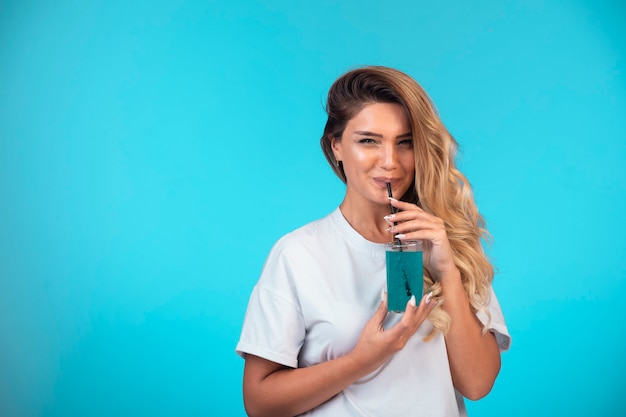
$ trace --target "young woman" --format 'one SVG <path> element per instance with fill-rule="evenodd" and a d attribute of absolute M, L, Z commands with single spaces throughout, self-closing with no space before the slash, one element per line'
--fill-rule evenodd
<path fill-rule="evenodd" d="M 480 244 L 487 232 L 473 199 L 470 184 L 454 164 L 457 144 L 442 123 L 426 92 L 408 75 L 392 68 L 371 66 L 347 72 L 332 84 L 327 101 L 328 118 L 321 141 L 322 149 L 335 172 L 347 186 L 343 202 L 327 216 L 283 236 L 271 250 L 261 276 L 250 297 L 237 352 L 246 359 L 243 380 L 244 403 L 249 416 L 422 416 L 466 416 L 463 397 L 475 400 L 488 395 L 500 370 L 500 352 L 509 348 L 510 338 L 492 286 L 493 270 Z M 424 297 L 410 299 L 403 313 L 388 313 L 386 300 L 385 243 L 396 239 L 423 242 Z M 392 194 L 400 199 L 388 198 L 387 182 L 391 184 Z"/>

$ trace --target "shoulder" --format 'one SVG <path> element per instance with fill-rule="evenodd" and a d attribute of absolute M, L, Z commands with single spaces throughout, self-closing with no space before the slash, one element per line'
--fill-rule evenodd
<path fill-rule="evenodd" d="M 267 257 L 257 286 L 264 289 L 268 289 L 278 294 L 293 294 L 298 293 L 296 281 L 301 281 L 319 264 L 319 260 L 327 257 L 323 255 L 327 249 L 327 237 L 333 230 L 332 220 L 329 215 L 323 218 L 313 221 L 284 235 L 276 241 Z"/>
<path fill-rule="evenodd" d="M 282 236 L 274 245 L 272 249 L 272 254 L 295 255 L 301 254 L 304 250 L 305 253 L 316 253 L 316 249 L 321 249 L 329 236 L 335 233 L 336 229 L 332 220 L 333 212 L 324 217 L 313 221 L 302 226 Z"/>

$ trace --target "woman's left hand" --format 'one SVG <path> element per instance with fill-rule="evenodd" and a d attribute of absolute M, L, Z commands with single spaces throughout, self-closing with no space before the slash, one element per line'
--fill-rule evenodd
<path fill-rule="evenodd" d="M 404 202 L 390 198 L 390 204 L 400 210 L 395 213 L 384 218 L 390 226 L 389 230 L 394 237 L 404 241 L 423 240 L 423 258 L 424 266 L 435 280 L 441 280 L 457 271 L 452 252 L 443 220 L 426 212 L 415 204 Z"/>

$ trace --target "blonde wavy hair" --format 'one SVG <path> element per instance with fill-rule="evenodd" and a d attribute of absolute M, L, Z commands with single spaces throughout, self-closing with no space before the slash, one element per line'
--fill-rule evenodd
<path fill-rule="evenodd" d="M 489 300 L 490 287 L 494 274 L 494 269 L 483 250 L 482 242 L 490 242 L 490 235 L 486 229 L 485 222 L 475 203 L 470 183 L 454 164 L 459 145 L 443 124 L 432 101 L 424 89 L 410 76 L 396 69 L 380 66 L 367 66 L 351 70 L 337 79 L 329 90 L 326 105 L 327 120 L 320 143 L 326 158 L 338 177 L 345 183 L 346 179 L 342 164 L 335 160 L 331 146 L 332 137 L 340 141 L 347 122 L 367 105 L 374 103 L 397 103 L 405 108 L 413 133 L 415 161 L 415 173 L 414 184 L 401 199 L 417 204 L 424 210 L 444 220 L 448 237 L 454 256 L 455 263 L 460 272 L 463 285 L 474 312 L 482 311 L 490 319 L 486 306 Z M 449 316 L 441 307 L 445 302 L 440 283 L 434 281 L 428 271 L 424 270 L 425 291 L 432 291 L 439 303 L 431 312 L 429 318 L 434 327 L 427 340 L 431 339 L 439 330 L 446 334 L 449 329 L 451 320 Z M 483 332 L 487 332 L 487 323 L 483 328 Z"/>

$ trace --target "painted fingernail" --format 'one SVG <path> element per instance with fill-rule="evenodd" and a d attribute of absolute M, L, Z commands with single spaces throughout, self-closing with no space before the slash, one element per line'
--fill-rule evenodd
<path fill-rule="evenodd" d="M 427 296 L 426 297 L 425 303 L 428 304 L 430 303 L 432 296 L 432 292 L 429 292 Z"/>
<path fill-rule="evenodd" d="M 384 301 L 385 301 L 387 293 L 384 288 L 381 289 L 381 294 L 380 296 L 381 302 Z"/>
<path fill-rule="evenodd" d="M 409 304 L 413 307 L 417 306 L 416 305 L 416 302 L 415 297 L 416 296 L 412 295 L 409 301 Z"/>
<path fill-rule="evenodd" d="M 399 201 L 397 199 L 392 197 L 389 197 L 387 198 L 391 201 Z"/>
<path fill-rule="evenodd" d="M 395 218 L 396 215 L 395 214 L 392 214 L 384 216 L 384 219 L 387 220 Z"/>
<path fill-rule="evenodd" d="M 401 239 L 405 238 L 406 235 L 404 234 L 398 234 L 394 236 L 396 237 L 395 238 Z"/>

